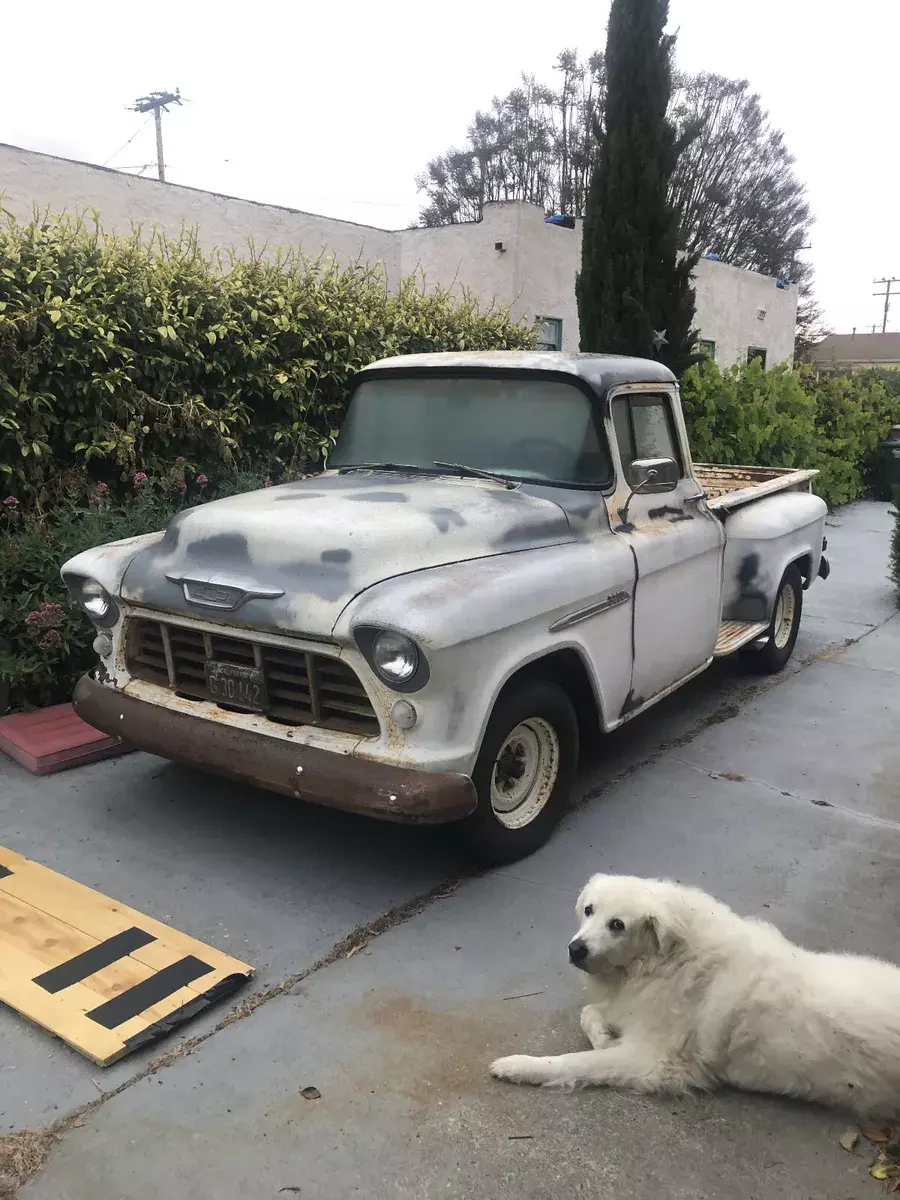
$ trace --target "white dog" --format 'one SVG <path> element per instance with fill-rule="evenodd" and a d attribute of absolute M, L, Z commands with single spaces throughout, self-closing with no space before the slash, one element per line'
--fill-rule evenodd
<path fill-rule="evenodd" d="M 582 1010 L 581 1026 L 593 1050 L 550 1057 L 510 1056 L 493 1062 L 491 1074 L 513 1082 L 550 1086 L 620 1085 L 648 1092 L 682 1092 L 690 1088 L 711 1089 L 721 1084 L 847 1106 L 864 1116 L 894 1117 L 900 1113 L 900 969 L 876 959 L 848 954 L 813 953 L 791 944 L 772 924 L 742 918 L 704 892 L 665 881 L 598 875 L 589 880 L 577 903 L 581 926 L 568 948 L 571 962 L 585 972 L 595 1001 Z"/>

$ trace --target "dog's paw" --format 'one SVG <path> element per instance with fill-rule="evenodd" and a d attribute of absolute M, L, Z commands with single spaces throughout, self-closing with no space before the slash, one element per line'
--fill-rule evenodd
<path fill-rule="evenodd" d="M 523 1055 L 512 1055 L 495 1060 L 491 1065 L 490 1072 L 496 1078 L 519 1084 L 539 1085 L 547 1081 L 547 1060 L 535 1057 Z"/>

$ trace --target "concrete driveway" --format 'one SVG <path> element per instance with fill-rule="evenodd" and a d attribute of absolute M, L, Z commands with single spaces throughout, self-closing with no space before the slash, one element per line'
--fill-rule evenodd
<path fill-rule="evenodd" d="M 502 1052 L 580 1049 L 578 980 L 564 962 L 574 897 L 594 870 L 670 876 L 705 887 L 743 913 L 766 916 L 809 947 L 852 949 L 900 961 L 900 624 L 885 575 L 890 524 L 888 505 L 861 503 L 841 510 L 827 521 L 833 576 L 809 591 L 795 658 L 785 675 L 759 684 L 725 663 L 597 746 L 578 804 L 545 850 L 509 869 L 467 876 L 442 833 L 384 826 L 235 787 L 139 754 L 39 781 L 0 761 L 0 842 L 255 964 L 259 990 L 233 1010 L 208 1013 L 164 1046 L 101 1071 L 7 1010 L 0 1011 L 0 1131 L 56 1127 L 31 1147 L 47 1163 L 20 1190 L 30 1200 L 151 1200 L 187 1197 L 501 1197 L 737 1197 L 844 1200 L 878 1194 L 864 1155 L 848 1155 L 836 1142 L 848 1119 L 811 1106 L 733 1093 L 676 1101 L 605 1091 L 568 1094 L 511 1088 L 488 1078 L 487 1063 Z"/>

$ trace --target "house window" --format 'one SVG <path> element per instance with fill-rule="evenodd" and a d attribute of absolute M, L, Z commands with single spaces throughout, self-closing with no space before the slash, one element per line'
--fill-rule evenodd
<path fill-rule="evenodd" d="M 765 348 L 762 347 L 750 346 L 747 352 L 747 363 L 749 364 L 758 360 L 762 368 L 766 369 L 766 363 L 767 353 Z"/>
<path fill-rule="evenodd" d="M 714 340 L 700 339 L 698 343 L 698 351 L 703 355 L 712 361 L 715 361 L 716 355 L 716 344 Z"/>
<path fill-rule="evenodd" d="M 562 351 L 562 333 L 563 323 L 562 319 L 551 317 L 540 317 L 537 322 L 538 328 L 538 344 L 540 349 L 556 351 Z"/>

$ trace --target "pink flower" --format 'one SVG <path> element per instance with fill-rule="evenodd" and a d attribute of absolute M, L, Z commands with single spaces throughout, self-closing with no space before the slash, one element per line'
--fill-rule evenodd
<path fill-rule="evenodd" d="M 133 478 L 133 486 L 136 488 L 141 486 L 148 481 L 148 476 L 142 471 L 138 471 Z"/>
<path fill-rule="evenodd" d="M 10 510 L 14 510 L 18 507 L 20 503 L 18 499 L 10 495 L 5 498 L 3 502 L 4 506 Z"/>
<path fill-rule="evenodd" d="M 264 487 L 267 488 L 272 487 L 273 485 L 271 478 L 267 478 L 264 483 Z"/>
<path fill-rule="evenodd" d="M 183 456 L 178 456 L 176 459 L 176 463 L 183 463 L 185 460 Z"/>
<path fill-rule="evenodd" d="M 91 507 L 95 507 L 99 506 L 100 502 L 100 498 L 96 495 L 92 495 L 89 500 L 89 504 Z"/>
<path fill-rule="evenodd" d="M 50 629 L 39 642 L 39 646 L 45 649 L 56 648 L 60 648 L 62 644 L 62 639 L 58 630 L 54 629 Z"/>
<path fill-rule="evenodd" d="M 9 548 L 11 554 L 18 554 L 18 543 L 10 543 Z"/>
<path fill-rule="evenodd" d="M 108 485 L 103 482 L 98 482 L 95 486 L 97 492 L 102 493 L 106 493 L 108 490 Z"/>
<path fill-rule="evenodd" d="M 186 482 L 182 481 L 177 484 L 177 489 L 183 496 L 187 490 L 187 486 Z"/>
<path fill-rule="evenodd" d="M 209 481 L 207 476 L 203 473 L 196 476 L 196 483 L 201 486 L 206 485 Z"/>
<path fill-rule="evenodd" d="M 53 602 L 43 602 L 39 608 L 28 613 L 25 619 L 26 625 L 32 629 L 48 629 L 59 624 L 64 618 L 64 610 L 60 604 Z"/>

